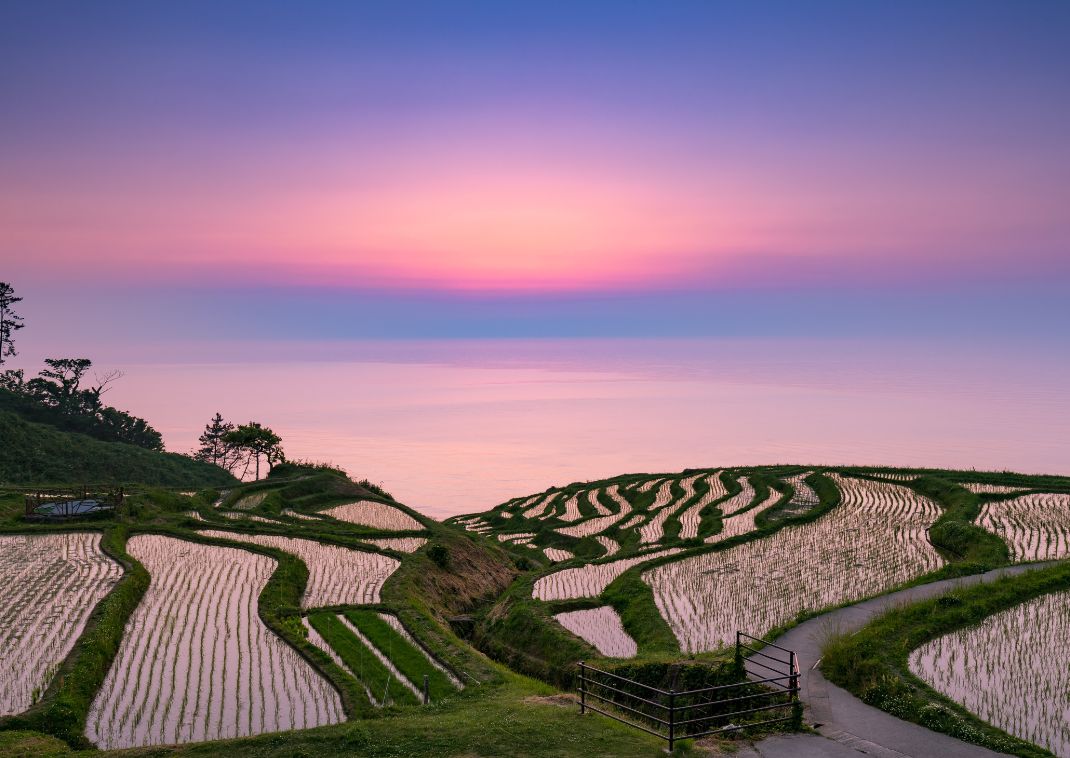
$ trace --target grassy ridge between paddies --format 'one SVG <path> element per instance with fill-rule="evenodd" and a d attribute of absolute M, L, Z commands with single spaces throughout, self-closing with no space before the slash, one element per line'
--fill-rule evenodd
<path fill-rule="evenodd" d="M 410 705 L 416 704 L 416 699 L 410 691 L 399 683 L 396 678 L 362 641 L 351 632 L 336 614 L 329 612 L 316 612 L 309 615 L 309 622 L 348 667 L 368 689 L 377 703 L 387 704 Z"/>
<path fill-rule="evenodd" d="M 142 484 L 154 486 L 186 487 L 191 489 L 226 486 L 237 482 L 229 473 L 216 466 L 173 453 L 157 452 L 129 444 L 103 441 L 80 433 L 59 430 L 52 426 L 27 420 L 13 411 L 0 409 L 0 482 L 12 484 L 58 485 L 107 484 Z"/>
<path fill-rule="evenodd" d="M 409 681 L 418 688 L 422 688 L 425 675 L 428 682 L 428 694 L 431 700 L 435 701 L 454 693 L 456 689 L 445 673 L 431 664 L 426 656 L 375 612 L 362 609 L 352 609 L 345 612 L 346 617 L 361 631 L 376 648 L 383 652 Z"/>
<path fill-rule="evenodd" d="M 906 720 L 994 750 L 1028 758 L 1051 757 L 1050 752 L 1006 733 L 977 718 L 957 703 L 931 688 L 909 670 L 908 660 L 912 651 L 935 638 L 978 623 L 998 612 L 1051 592 L 1070 589 L 1070 563 L 1063 563 L 1052 568 L 1036 570 L 990 583 L 957 589 L 941 597 L 890 610 L 853 635 L 833 637 L 823 651 L 822 670 L 829 679 L 852 692 L 865 702 Z"/>
<path fill-rule="evenodd" d="M 730 548 L 735 545 L 767 536 L 786 526 L 815 520 L 839 503 L 839 492 L 833 483 L 818 472 L 807 478 L 822 499 L 819 505 L 802 515 L 769 521 L 752 532 L 709 545 L 697 540 L 680 541 L 671 539 L 665 545 L 685 548 L 681 552 L 639 563 L 614 580 L 599 597 L 565 601 L 543 602 L 532 597 L 532 590 L 538 574 L 522 574 L 482 619 L 477 632 L 477 645 L 487 653 L 518 670 L 564 687 L 573 686 L 576 660 L 602 661 L 600 654 L 590 645 L 561 627 L 552 617 L 555 613 L 611 605 L 620 616 L 625 629 L 638 645 L 639 655 L 634 661 L 661 662 L 682 656 L 677 640 L 655 604 L 652 590 L 641 578 L 641 574 L 653 567 L 703 553 Z M 721 667 L 732 657 L 722 652 L 687 655 L 682 659 L 707 662 L 710 666 Z M 771 480 L 761 469 L 736 471 L 740 475 L 754 474 L 757 478 L 756 501 L 768 493 Z M 703 511 L 703 532 L 714 531 L 720 520 L 716 508 L 717 500 Z M 742 490 L 734 477 L 722 476 L 729 498 Z M 778 507 L 779 501 L 765 511 Z M 780 499 L 790 499 L 790 492 Z M 651 496 L 641 492 L 638 497 Z"/>

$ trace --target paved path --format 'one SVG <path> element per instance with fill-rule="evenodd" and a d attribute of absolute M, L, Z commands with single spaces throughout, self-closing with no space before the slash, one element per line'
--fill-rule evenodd
<path fill-rule="evenodd" d="M 1001 568 L 979 575 L 940 581 L 907 589 L 834 611 L 802 623 L 774 641 L 778 645 L 797 652 L 802 675 L 801 688 L 807 722 L 815 727 L 819 735 L 794 735 L 770 737 L 756 744 L 752 754 L 764 758 L 842 758 L 859 752 L 884 758 L 983 758 L 1003 755 L 902 720 L 866 704 L 845 690 L 827 681 L 817 667 L 823 644 L 830 631 L 851 633 L 861 628 L 876 615 L 893 605 L 911 603 L 939 595 L 957 586 L 968 586 L 1053 565 L 1047 563 Z"/>

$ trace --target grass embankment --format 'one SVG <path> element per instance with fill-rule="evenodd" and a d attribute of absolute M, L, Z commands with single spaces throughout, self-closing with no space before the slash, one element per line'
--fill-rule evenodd
<path fill-rule="evenodd" d="M 309 622 L 367 688 L 377 703 L 384 704 L 414 705 L 418 701 L 409 690 L 399 683 L 397 679 L 369 648 L 356 636 L 336 614 L 328 612 L 317 612 L 309 615 Z"/>
<path fill-rule="evenodd" d="M 221 468 L 174 453 L 157 452 L 133 445 L 99 440 L 81 433 L 60 430 L 48 425 L 27 420 L 12 411 L 0 410 L 0 438 L 5 442 L 0 447 L 0 482 L 19 484 L 81 485 L 85 483 L 100 484 L 138 484 L 195 488 L 228 485 L 237 481 Z"/>
<path fill-rule="evenodd" d="M 480 699 L 455 698 L 420 709 L 407 709 L 381 718 L 365 719 L 316 729 L 264 735 L 252 738 L 122 751 L 124 757 L 241 755 L 253 758 L 324 758 L 359 755 L 365 758 L 404 758 L 494 756 L 513 758 L 574 758 L 579 755 L 595 758 L 654 758 L 664 755 L 664 741 L 596 715 L 581 716 L 576 705 L 555 699 L 552 687 L 510 675 L 507 684 L 486 691 Z M 0 755 L 73 756 L 65 744 L 30 732 L 0 733 Z"/>
<path fill-rule="evenodd" d="M 456 692 L 454 685 L 442 671 L 431 664 L 426 655 L 415 647 L 376 613 L 370 610 L 346 610 L 345 615 L 365 636 L 373 645 L 387 656 L 401 673 L 418 688 L 422 689 L 425 675 L 428 682 L 428 693 L 432 703 Z"/>
<path fill-rule="evenodd" d="M 123 565 L 124 574 L 109 594 L 99 602 L 90 617 L 81 637 L 61 665 L 52 681 L 37 704 L 18 716 L 0 720 L 0 728 L 34 730 L 52 735 L 76 747 L 91 747 L 84 735 L 85 720 L 96 693 L 103 682 L 121 644 L 125 626 L 148 587 L 150 578 L 144 567 L 126 552 L 127 528 L 114 525 L 104 533 L 101 543 L 102 551 Z"/>
<path fill-rule="evenodd" d="M 994 582 L 956 590 L 944 596 L 888 611 L 853 635 L 834 637 L 823 651 L 822 670 L 830 680 L 854 693 L 865 702 L 906 720 L 994 750 L 1031 758 L 1052 755 L 1048 751 L 1012 736 L 980 720 L 955 702 L 937 692 L 910 672 L 908 662 L 911 652 L 932 639 L 978 623 L 993 614 L 1047 593 L 1070 589 L 1070 563 L 1047 569 L 1040 569 Z"/>
<path fill-rule="evenodd" d="M 929 540 L 949 563 L 939 573 L 941 578 L 979 573 L 1008 564 L 1010 560 L 1008 547 L 999 536 L 974 524 L 981 508 L 980 497 L 964 488 L 946 480 L 932 476 L 923 476 L 911 482 L 911 486 L 919 493 L 936 501 L 943 507 L 943 512 L 929 530 Z"/>

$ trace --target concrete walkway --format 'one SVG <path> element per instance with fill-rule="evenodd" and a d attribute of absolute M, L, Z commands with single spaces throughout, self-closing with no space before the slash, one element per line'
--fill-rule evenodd
<path fill-rule="evenodd" d="M 1053 565 L 1046 563 L 1001 568 L 979 575 L 940 581 L 903 590 L 828 613 L 803 623 L 773 642 L 797 653 L 801 672 L 801 694 L 805 707 L 805 721 L 817 729 L 818 735 L 791 735 L 770 737 L 754 745 L 750 754 L 764 758 L 842 758 L 859 752 L 884 758 L 977 758 L 1003 755 L 902 720 L 866 704 L 845 690 L 827 681 L 817 667 L 822 647 L 830 632 L 851 633 L 861 628 L 877 615 L 891 606 L 912 603 L 939 595 L 956 587 L 968 586 Z M 741 758 L 749 753 L 740 752 Z"/>

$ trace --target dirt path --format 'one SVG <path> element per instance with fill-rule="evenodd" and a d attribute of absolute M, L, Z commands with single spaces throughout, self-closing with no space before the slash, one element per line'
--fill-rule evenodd
<path fill-rule="evenodd" d="M 773 641 L 779 645 L 797 652 L 802 676 L 801 689 L 806 711 L 806 722 L 816 728 L 818 735 L 798 735 L 771 737 L 754 745 L 751 755 L 766 758 L 787 758 L 806 756 L 816 758 L 835 758 L 848 755 L 856 751 L 883 758 L 977 758 L 1003 755 L 902 720 L 866 704 L 848 692 L 825 679 L 818 668 L 822 645 L 830 630 L 853 633 L 890 606 L 915 602 L 941 594 L 957 586 L 968 586 L 1053 565 L 1046 563 L 1001 568 L 980 575 L 940 581 L 903 590 L 831 612 L 805 622 Z M 748 752 L 737 754 L 743 758 Z"/>

